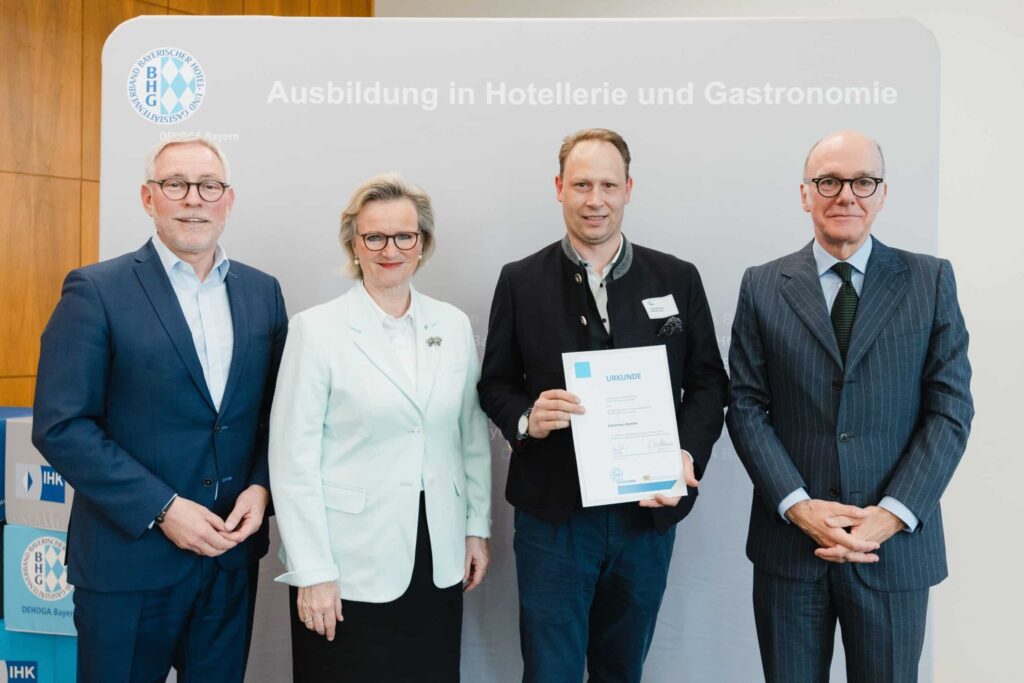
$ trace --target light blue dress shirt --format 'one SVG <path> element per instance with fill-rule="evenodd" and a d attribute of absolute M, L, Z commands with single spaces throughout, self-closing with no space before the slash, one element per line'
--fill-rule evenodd
<path fill-rule="evenodd" d="M 153 237 L 153 243 L 174 291 L 189 329 L 208 389 L 215 406 L 219 411 L 225 388 L 233 351 L 234 335 L 229 301 L 225 281 L 230 265 L 222 247 L 217 245 L 214 257 L 214 266 L 204 282 L 200 282 L 192 266 L 175 255 L 161 240 L 158 235 Z"/>
<path fill-rule="evenodd" d="M 840 261 L 830 254 L 815 240 L 812 245 L 812 250 L 827 309 L 830 310 L 842 284 L 841 276 L 831 270 L 832 266 Z M 859 296 L 862 292 L 865 275 L 872 249 L 873 238 L 869 238 L 846 262 L 853 266 L 851 281 Z M 892 513 L 905 523 L 907 532 L 913 532 L 916 528 L 919 520 L 906 506 L 891 496 L 885 496 L 878 505 Z M 811 498 L 802 486 L 784 498 L 778 507 L 778 512 L 788 524 L 786 513 L 794 504 Z"/>

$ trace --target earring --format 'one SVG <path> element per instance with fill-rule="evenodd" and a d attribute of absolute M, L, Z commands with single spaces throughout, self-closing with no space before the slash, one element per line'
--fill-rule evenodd
<path fill-rule="evenodd" d="M 358 256 L 357 258 L 356 256 L 353 260 L 354 265 L 358 266 L 360 263 Z"/>
<path fill-rule="evenodd" d="M 422 252 L 420 255 L 419 253 L 418 260 L 421 261 L 422 261 L 423 257 Z"/>

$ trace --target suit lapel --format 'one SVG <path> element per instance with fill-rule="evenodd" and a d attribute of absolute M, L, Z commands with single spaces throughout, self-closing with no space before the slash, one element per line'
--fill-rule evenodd
<path fill-rule="evenodd" d="M 229 372 L 221 402 L 221 412 L 223 412 L 238 384 L 248 348 L 249 332 L 249 326 L 247 310 L 243 289 L 243 285 L 238 282 L 238 275 L 229 268 L 228 274 L 225 281 L 232 319 L 233 337 L 233 348 Z"/>
<path fill-rule="evenodd" d="M 395 353 L 391 344 L 385 337 L 379 320 L 371 308 L 372 304 L 369 299 L 369 295 L 362 291 L 361 285 L 357 284 L 350 292 L 351 305 L 349 322 L 352 342 L 380 372 L 386 380 L 392 382 L 415 406 L 420 407 L 417 393 Z"/>
<path fill-rule="evenodd" d="M 212 398 L 209 392 L 195 348 L 192 336 L 168 277 L 150 241 L 135 253 L 134 270 L 149 300 L 196 387 L 212 409 L 216 411 Z"/>
<path fill-rule="evenodd" d="M 906 266 L 896 253 L 878 240 L 874 240 L 865 276 L 863 291 L 858 305 L 847 356 L 847 373 L 862 358 L 906 296 L 908 284 L 905 276 Z"/>
<path fill-rule="evenodd" d="M 446 341 L 438 332 L 437 323 L 431 303 L 420 297 L 414 291 L 413 295 L 416 306 L 415 314 L 419 317 L 416 322 L 417 387 L 420 409 L 425 413 L 432 390 L 442 352 L 442 344 Z M 436 337 L 441 343 L 429 345 L 428 341 L 432 337 Z M 448 339 L 449 344 L 455 343 L 455 339 Z"/>
<path fill-rule="evenodd" d="M 828 310 L 825 301 L 810 242 L 806 247 L 784 258 L 780 271 L 784 279 L 781 286 L 782 296 L 815 337 L 828 352 L 838 366 L 842 367 L 842 362 Z"/>

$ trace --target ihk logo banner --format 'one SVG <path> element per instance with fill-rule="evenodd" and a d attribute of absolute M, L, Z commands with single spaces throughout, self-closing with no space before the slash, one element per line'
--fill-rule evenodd
<path fill-rule="evenodd" d="M 36 661 L 24 661 L 0 660 L 0 683 L 6 683 L 9 681 L 38 681 L 37 671 L 38 665 Z"/>
<path fill-rule="evenodd" d="M 73 588 L 67 581 L 65 562 L 65 542 L 53 536 L 42 536 L 32 541 L 26 548 L 22 557 L 22 577 L 27 588 L 36 596 L 48 602 L 58 601 L 70 594 Z"/>
<path fill-rule="evenodd" d="M 59 473 L 48 465 L 28 464 L 16 463 L 17 484 L 15 488 L 16 497 L 22 499 L 64 504 L 65 500 L 65 482 Z"/>
<path fill-rule="evenodd" d="M 154 123 L 165 125 L 181 122 L 197 111 L 204 99 L 206 82 L 204 73 L 198 61 L 190 53 L 177 48 L 165 47 L 149 51 L 136 60 L 129 73 L 127 85 L 129 100 L 132 106 L 143 118 Z"/>

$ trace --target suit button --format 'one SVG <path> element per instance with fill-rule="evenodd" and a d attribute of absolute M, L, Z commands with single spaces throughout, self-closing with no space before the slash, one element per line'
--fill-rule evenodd
<path fill-rule="evenodd" d="M 832 382 L 832 388 L 837 391 L 842 390 L 844 386 L 844 382 L 841 380 L 837 380 Z"/>
<path fill-rule="evenodd" d="M 587 320 L 585 316 L 583 315 L 580 316 L 580 321 L 583 326 L 587 326 Z"/>
<path fill-rule="evenodd" d="M 220 433 L 226 430 L 227 426 L 220 423 L 216 423 L 214 429 L 215 433 Z"/>
<path fill-rule="evenodd" d="M 202 482 L 203 486 L 205 487 L 209 487 L 213 485 L 213 479 L 209 478 L 204 478 Z"/>
<path fill-rule="evenodd" d="M 582 283 L 582 277 L 581 275 L 577 273 L 574 277 L 575 281 L 578 285 Z"/>
<path fill-rule="evenodd" d="M 829 491 L 829 495 L 833 498 L 834 498 L 838 499 L 841 493 L 839 489 L 835 488 L 830 488 Z"/>
<path fill-rule="evenodd" d="M 849 434 L 845 433 L 841 433 L 839 436 L 839 440 L 841 443 L 845 443 L 849 441 L 851 437 L 850 436 Z"/>

